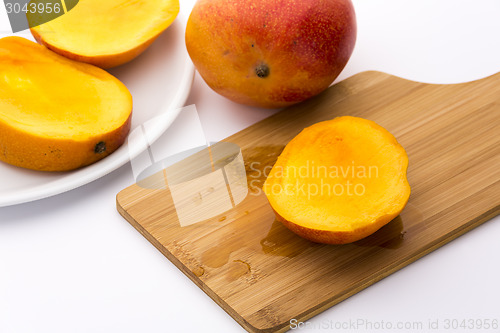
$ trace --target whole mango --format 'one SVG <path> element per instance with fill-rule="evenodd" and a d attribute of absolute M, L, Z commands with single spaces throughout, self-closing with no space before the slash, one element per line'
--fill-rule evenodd
<path fill-rule="evenodd" d="M 342 71 L 350 57 L 354 48 L 356 37 L 356 21 L 354 9 L 351 0 L 199 0 L 194 7 L 188 20 L 185 37 L 188 52 L 195 66 L 208 85 L 218 93 L 236 102 L 249 105 L 270 108 L 280 108 L 300 102 L 318 94 L 327 88 Z"/>

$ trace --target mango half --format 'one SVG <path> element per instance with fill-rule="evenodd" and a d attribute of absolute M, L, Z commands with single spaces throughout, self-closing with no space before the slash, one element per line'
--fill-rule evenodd
<path fill-rule="evenodd" d="M 92 64 L 102 68 L 109 68 L 121 65 L 132 60 L 149 47 L 160 34 L 172 24 L 179 12 L 179 0 L 81 0 L 71 11 L 53 20 L 30 29 L 33 36 L 39 43 L 60 54 L 71 59 Z M 28 22 L 37 21 L 37 16 L 30 17 L 30 13 L 27 14 Z"/>
<path fill-rule="evenodd" d="M 408 158 L 405 151 L 392 134 L 372 121 L 355 117 L 345 116 L 315 124 L 305 129 L 288 143 L 267 177 L 263 189 L 279 221 L 298 235 L 315 242 L 330 244 L 341 244 L 353 242 L 372 234 L 400 214 L 409 199 L 410 188 L 406 175 L 408 164 Z"/>
<path fill-rule="evenodd" d="M 100 68 L 91 65 L 73 61 L 59 55 L 36 43 L 20 37 L 8 37 L 0 39 L 0 160 L 16 166 L 35 170 L 56 171 L 67 171 L 91 164 L 107 156 L 123 144 L 130 129 L 132 109 L 132 97 L 129 91 L 119 80 Z"/>

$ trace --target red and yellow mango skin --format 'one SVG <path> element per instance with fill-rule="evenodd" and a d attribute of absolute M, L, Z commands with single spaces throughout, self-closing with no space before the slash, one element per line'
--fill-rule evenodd
<path fill-rule="evenodd" d="M 243 1 L 199 0 L 195 6 L 188 21 L 186 33 L 186 45 L 191 58 L 200 74 L 209 86 L 220 94 L 238 103 L 269 108 L 280 108 L 302 101 L 318 94 L 329 86 L 344 68 L 353 51 L 356 38 L 356 22 L 354 10 L 350 0 L 263 0 Z"/>

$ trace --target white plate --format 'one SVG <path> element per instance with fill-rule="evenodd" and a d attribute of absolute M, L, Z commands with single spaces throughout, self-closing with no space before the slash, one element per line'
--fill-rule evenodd
<path fill-rule="evenodd" d="M 194 74 L 194 67 L 188 56 L 185 46 L 184 39 L 185 25 L 191 8 L 181 5 L 181 10 L 176 20 L 142 55 L 125 65 L 110 70 L 110 72 L 123 82 L 131 91 L 134 101 L 132 124 L 132 130 L 137 127 L 154 118 L 162 121 L 155 121 L 154 126 L 148 128 L 148 138 L 155 140 L 166 130 L 177 116 L 180 109 L 185 103 L 192 85 Z M 144 146 L 133 142 L 127 142 L 111 155 L 96 163 L 81 169 L 69 172 L 59 173 L 52 173 L 27 170 L 0 162 L 0 207 L 12 205 L 36 200 L 58 194 L 81 186 L 97 179 L 115 170 L 140 153 Z M 16 35 L 33 40 L 29 32 L 23 32 Z M 0 38 L 9 35 L 0 33 Z"/>

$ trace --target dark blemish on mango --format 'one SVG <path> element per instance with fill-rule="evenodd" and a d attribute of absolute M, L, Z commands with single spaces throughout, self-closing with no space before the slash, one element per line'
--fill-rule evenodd
<path fill-rule="evenodd" d="M 94 149 L 94 152 L 97 154 L 101 154 L 105 152 L 106 150 L 106 143 L 102 141 L 98 142 L 100 143 L 97 143 Z"/>
<path fill-rule="evenodd" d="M 255 72 L 257 76 L 261 78 L 265 78 L 269 76 L 270 72 L 270 71 L 269 67 L 265 64 L 260 64 L 255 68 Z"/>

